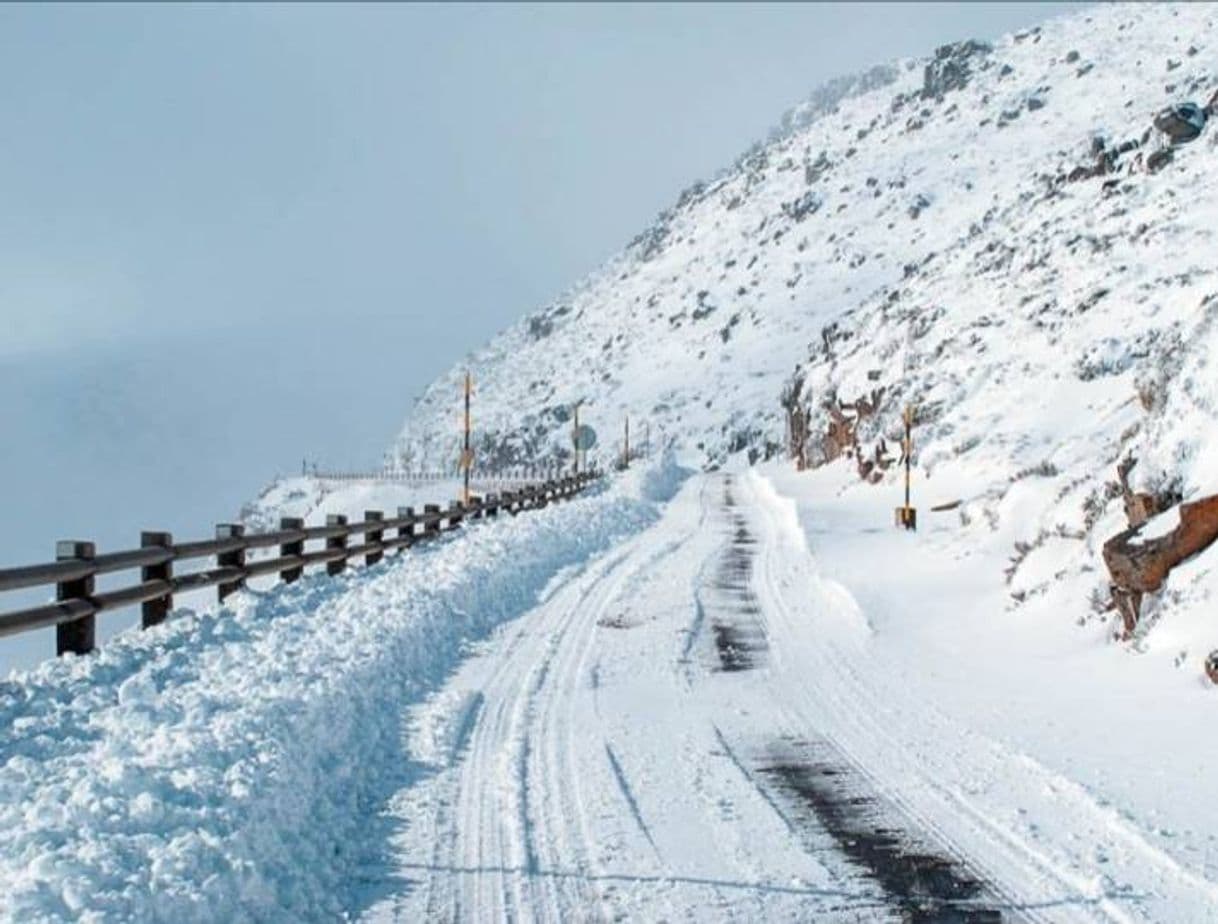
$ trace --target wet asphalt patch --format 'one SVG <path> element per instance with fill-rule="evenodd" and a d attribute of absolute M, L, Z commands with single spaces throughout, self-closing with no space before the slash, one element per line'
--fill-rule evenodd
<path fill-rule="evenodd" d="M 705 602 L 720 672 L 748 671 L 763 662 L 768 651 L 768 642 L 759 618 L 761 610 L 750 585 L 755 555 L 756 540 L 749 531 L 746 520 L 735 509 L 736 503 L 732 490 L 732 476 L 725 476 L 723 506 L 727 510 L 730 524 L 729 541 L 721 554 L 711 585 L 713 592 Z"/>
<path fill-rule="evenodd" d="M 960 859 L 919 831 L 894 807 L 875 792 L 867 779 L 843 758 L 829 742 L 794 740 L 770 748 L 756 763 L 757 781 L 791 811 L 790 821 L 814 842 L 822 841 L 825 832 L 852 868 L 880 889 L 894 919 L 917 924 L 987 924 L 1009 920 L 993 890 Z"/>

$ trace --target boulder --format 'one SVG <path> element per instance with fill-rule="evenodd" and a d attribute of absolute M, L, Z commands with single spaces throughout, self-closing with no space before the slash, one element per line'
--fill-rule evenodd
<path fill-rule="evenodd" d="M 1155 116 L 1153 124 L 1158 131 L 1166 135 L 1172 145 L 1188 143 L 1199 137 L 1207 122 L 1207 110 L 1191 101 L 1166 107 Z"/>
<path fill-rule="evenodd" d="M 1212 495 L 1194 502 L 1179 504 L 1179 524 L 1167 534 L 1142 541 L 1138 538 L 1144 524 L 1132 527 L 1109 539 L 1103 546 L 1103 558 L 1110 574 L 1113 600 L 1123 618 L 1126 638 L 1136 629 L 1143 594 L 1158 591 L 1173 568 L 1207 548 L 1218 538 L 1218 495 Z"/>
<path fill-rule="evenodd" d="M 924 83 L 921 95 L 923 99 L 941 99 L 946 92 L 960 89 L 967 85 L 972 75 L 972 65 L 974 57 L 986 55 L 992 50 L 989 44 L 973 40 L 968 40 L 945 45 L 936 49 L 935 58 L 924 67 Z"/>

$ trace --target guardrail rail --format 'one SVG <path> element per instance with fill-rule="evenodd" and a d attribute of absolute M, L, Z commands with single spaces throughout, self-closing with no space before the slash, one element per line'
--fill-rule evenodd
<path fill-rule="evenodd" d="M 467 521 L 540 508 L 578 494 L 601 474 L 591 470 L 483 497 L 471 497 L 468 505 L 453 500 L 447 508 L 427 503 L 420 513 L 412 507 L 398 508 L 396 517 L 386 518 L 382 511 L 368 510 L 360 522 L 348 522 L 347 516 L 328 514 L 325 525 L 306 527 L 302 518 L 282 517 L 279 531 L 246 534 L 242 523 L 218 523 L 214 539 L 176 543 L 168 532 L 144 531 L 138 549 L 98 554 L 93 542 L 74 540 L 57 542 L 55 562 L 0 570 L 0 592 L 55 585 L 56 602 L 0 613 L 0 638 L 52 626 L 57 628 L 56 654 L 93 652 L 97 615 L 140 604 L 143 629 L 162 623 L 172 608 L 174 594 L 215 586 L 221 602 L 251 578 L 276 574 L 283 583 L 298 581 L 307 567 L 323 565 L 330 576 L 343 572 L 351 560 L 362 558 L 366 566 L 378 563 L 387 552 L 404 550 L 433 539 Z M 139 582 L 104 592 L 94 591 L 97 576 L 139 569 Z M 175 564 L 214 557 L 214 566 L 175 575 Z M 247 561 L 248 551 L 277 547 L 277 557 Z M 306 552 L 306 544 L 324 539 L 324 547 Z M 359 537 L 363 541 L 353 546 L 351 537 Z"/>

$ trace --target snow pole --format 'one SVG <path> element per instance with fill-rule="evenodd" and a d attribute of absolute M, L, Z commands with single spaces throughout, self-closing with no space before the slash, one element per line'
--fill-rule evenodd
<path fill-rule="evenodd" d="M 623 458 L 623 468 L 628 468 L 630 460 L 629 429 L 629 417 L 627 413 L 625 417 L 624 431 Z"/>
<path fill-rule="evenodd" d="M 904 469 L 904 505 L 895 509 L 895 525 L 906 530 L 916 530 L 917 524 L 916 509 L 910 505 L 911 495 L 912 435 L 912 426 L 915 407 L 911 404 L 907 404 L 903 413 L 904 435 L 902 446 Z"/>
<path fill-rule="evenodd" d="M 574 405 L 573 412 L 573 428 L 572 433 L 573 455 L 573 474 L 578 476 L 579 472 L 579 410 L 580 402 L 577 401 Z"/>
<path fill-rule="evenodd" d="M 462 504 L 467 506 L 470 502 L 470 484 L 473 455 L 471 443 L 471 410 L 472 380 L 471 373 L 466 371 L 464 381 L 463 450 L 461 456 L 461 467 L 463 471 L 463 485 Z"/>

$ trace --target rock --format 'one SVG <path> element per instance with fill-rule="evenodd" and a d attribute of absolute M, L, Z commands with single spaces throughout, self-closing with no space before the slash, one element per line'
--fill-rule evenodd
<path fill-rule="evenodd" d="M 924 67 L 924 83 L 921 95 L 923 99 L 939 99 L 947 92 L 965 87 L 971 78 L 973 58 L 984 55 L 991 51 L 991 46 L 985 43 L 973 40 L 968 40 L 940 46 L 936 51 L 935 58 Z"/>
<path fill-rule="evenodd" d="M 1174 156 L 1174 151 L 1170 148 L 1165 148 L 1152 153 L 1146 158 L 1145 165 L 1148 172 L 1153 173 L 1157 172 L 1173 160 Z"/>
<path fill-rule="evenodd" d="M 1159 112 L 1155 117 L 1153 123 L 1156 129 L 1167 136 L 1173 146 L 1194 141 L 1201 133 L 1205 126 L 1208 117 L 1205 109 L 1191 101 L 1167 107 Z"/>
<path fill-rule="evenodd" d="M 1218 684 L 1218 650 L 1211 652 L 1207 657 L 1205 663 L 1205 671 L 1211 682 Z"/>
<path fill-rule="evenodd" d="M 553 323 L 551 319 L 543 315 L 535 315 L 529 319 L 528 330 L 530 337 L 534 340 L 540 340 L 550 335 L 553 330 Z"/>
<path fill-rule="evenodd" d="M 795 200 L 782 204 L 782 212 L 796 222 L 800 222 L 820 209 L 823 201 L 813 191 L 809 190 Z"/>
<path fill-rule="evenodd" d="M 1065 60 L 1067 64 L 1072 64 L 1076 62 L 1080 59 L 1080 53 L 1076 50 L 1071 50 L 1066 56 Z"/>
<path fill-rule="evenodd" d="M 1179 505 L 1179 524 L 1165 535 L 1138 542 L 1142 525 L 1132 527 L 1109 539 L 1103 546 L 1103 558 L 1111 576 L 1113 600 L 1122 615 L 1126 637 L 1130 636 L 1137 624 L 1142 594 L 1159 590 L 1173 568 L 1207 548 L 1218 538 L 1218 495 L 1212 495 L 1194 502 Z"/>
<path fill-rule="evenodd" d="M 1129 528 L 1137 529 L 1151 518 L 1165 512 L 1180 502 L 1182 498 L 1178 491 L 1171 489 L 1162 490 L 1158 492 L 1134 492 L 1129 483 L 1129 475 L 1138 462 L 1131 454 L 1121 461 L 1117 468 L 1118 481 Z"/>

